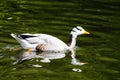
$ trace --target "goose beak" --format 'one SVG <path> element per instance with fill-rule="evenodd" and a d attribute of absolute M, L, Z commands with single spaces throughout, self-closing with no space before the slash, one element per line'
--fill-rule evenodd
<path fill-rule="evenodd" d="M 84 34 L 91 34 L 89 32 L 85 31 L 84 30 Z"/>

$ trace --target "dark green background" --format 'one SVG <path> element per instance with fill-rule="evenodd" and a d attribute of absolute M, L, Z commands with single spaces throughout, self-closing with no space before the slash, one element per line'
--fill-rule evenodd
<path fill-rule="evenodd" d="M 0 80 L 120 80 L 120 25 L 120 0 L 0 0 Z M 13 39 L 10 35 L 10 33 L 44 33 L 53 35 L 59 38 L 65 42 L 69 41 L 67 40 L 69 36 L 70 30 L 76 26 L 81 26 L 91 33 L 90 35 L 85 35 L 79 36 L 77 40 L 77 44 L 80 48 L 77 50 L 76 55 L 77 59 L 78 59 L 84 62 L 88 62 L 89 64 L 82 66 L 77 66 L 70 64 L 70 56 L 69 51 L 65 58 L 56 60 L 52 60 L 52 62 L 47 64 L 38 62 L 38 63 L 35 60 L 31 61 L 27 61 L 20 64 L 15 65 L 11 65 L 14 61 L 9 57 L 18 55 L 21 51 L 22 50 L 14 50 L 10 48 L 21 48 L 16 40 Z M 28 64 L 38 64 L 43 65 L 43 67 L 41 68 L 36 68 L 28 66 Z M 74 72 L 72 71 L 72 68 L 79 68 L 83 70 L 84 71 L 80 73 Z M 16 71 L 11 69 L 16 68 Z"/>

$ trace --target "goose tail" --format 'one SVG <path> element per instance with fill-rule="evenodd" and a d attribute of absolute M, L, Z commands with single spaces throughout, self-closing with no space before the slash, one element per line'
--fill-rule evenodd
<path fill-rule="evenodd" d="M 32 46 L 29 42 L 24 39 L 23 39 L 20 37 L 18 37 L 20 36 L 12 33 L 10 35 L 19 42 L 21 46 L 25 49 L 33 48 L 32 47 Z"/>
<path fill-rule="evenodd" d="M 14 38 L 16 39 L 17 37 L 17 35 L 12 33 L 10 35 Z"/>

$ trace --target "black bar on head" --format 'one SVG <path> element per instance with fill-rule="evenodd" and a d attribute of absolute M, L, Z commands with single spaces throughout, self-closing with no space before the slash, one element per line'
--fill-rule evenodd
<path fill-rule="evenodd" d="M 76 29 L 81 31 L 82 30 L 76 27 Z"/>

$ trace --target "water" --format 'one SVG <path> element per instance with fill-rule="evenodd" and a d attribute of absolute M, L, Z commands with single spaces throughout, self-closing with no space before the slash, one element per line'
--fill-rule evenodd
<path fill-rule="evenodd" d="M 0 72 L 1 72 L 0 76 L 0 80 L 36 80 L 120 80 L 120 68 L 119 70 L 120 62 L 120 58 L 119 60 L 120 52 L 119 48 L 120 42 L 119 43 L 120 39 L 119 37 L 120 33 L 119 31 L 120 29 L 119 25 L 120 17 L 119 18 L 120 12 L 120 1 L 118 0 L 72 0 L 74 1 L 68 0 L 65 1 L 51 0 L 46 1 L 42 0 L 21 0 L 13 0 L 7 1 L 9 0 L 3 0 L 5 1 L 0 1 L 0 36 Z M 71 63 L 72 61 L 71 56 L 71 52 L 65 52 L 65 54 L 59 54 L 62 55 L 59 59 L 52 59 L 48 60 L 48 64 L 40 61 L 44 58 L 38 58 L 28 59 L 18 62 L 15 61 L 20 59 L 20 54 L 21 54 L 25 53 L 16 40 L 13 39 L 10 35 L 10 33 L 44 33 L 52 35 L 57 37 L 66 42 L 68 41 L 69 34 L 71 29 L 77 25 L 82 26 L 88 31 L 92 34 L 88 35 L 83 35 L 78 37 L 77 41 L 77 45 L 78 47 L 76 53 L 76 59 L 79 61 L 89 63 L 81 66 L 72 64 Z M 36 53 L 34 54 L 38 54 L 40 53 Z"/>

